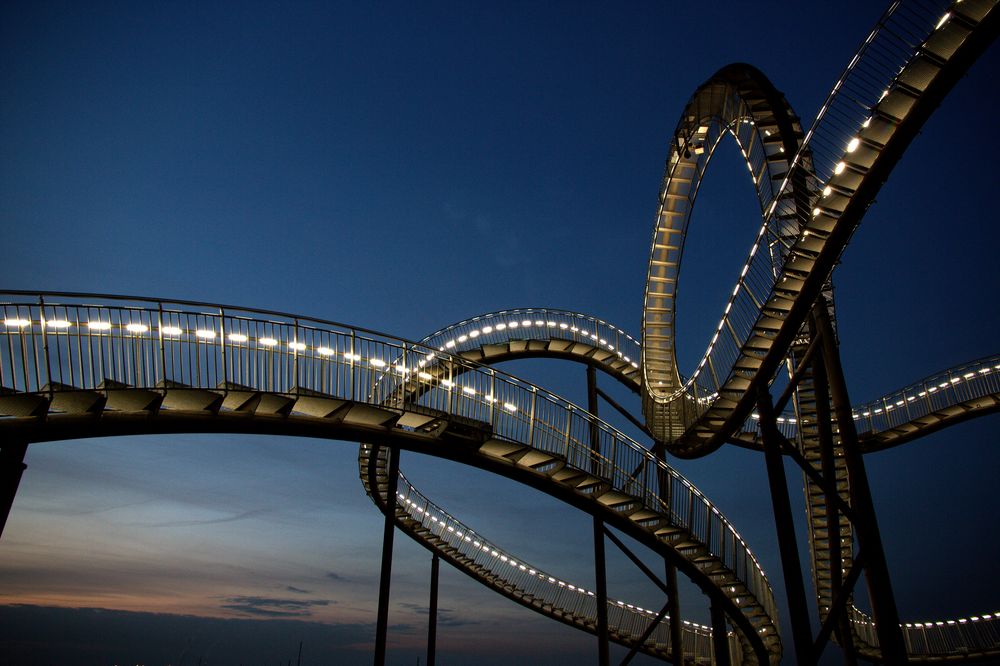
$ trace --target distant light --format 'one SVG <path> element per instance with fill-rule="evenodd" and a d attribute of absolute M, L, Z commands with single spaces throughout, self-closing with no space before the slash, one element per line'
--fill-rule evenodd
<path fill-rule="evenodd" d="M 951 16 L 951 12 L 946 12 L 939 21 L 936 25 L 935 29 L 939 29 L 949 20 Z"/>
<path fill-rule="evenodd" d="M 505 330 L 507 328 L 507 324 L 503 323 L 498 323 L 495 328 L 499 331 Z M 485 332 L 485 327 L 484 330 Z"/>
<path fill-rule="evenodd" d="M 63 329 L 67 328 L 71 326 L 71 322 L 66 320 L 56 319 L 45 321 L 45 326 L 50 328 Z"/>
<path fill-rule="evenodd" d="M 377 368 L 381 368 L 386 366 L 386 362 L 384 360 L 377 358 L 373 358 L 369 360 L 370 365 Z"/>
<path fill-rule="evenodd" d="M 484 334 L 489 334 L 493 331 L 493 327 L 491 326 L 484 326 L 482 330 L 483 335 Z"/>
<path fill-rule="evenodd" d="M 529 320 L 524 320 L 521 322 L 521 326 L 526 327 L 530 327 L 532 324 L 533 323 Z"/>
<path fill-rule="evenodd" d="M 518 327 L 519 325 L 517 321 L 510 321 L 508 325 L 509 328 L 514 329 Z"/>
<path fill-rule="evenodd" d="M 126 325 L 126 330 L 133 333 L 143 333 L 148 331 L 148 326 L 140 323 L 130 323 Z"/>
<path fill-rule="evenodd" d="M 31 321 L 26 319 L 20 318 L 8 318 L 3 320 L 6 327 L 11 327 L 22 328 L 30 325 Z"/>
<path fill-rule="evenodd" d="M 325 346 L 323 347 L 318 347 L 316 350 L 317 353 L 323 356 L 331 356 L 335 354 L 335 350 Z"/>
<path fill-rule="evenodd" d="M 564 330 L 569 328 L 568 324 L 564 323 L 560 323 L 559 326 L 559 328 Z"/>
<path fill-rule="evenodd" d="M 463 393 L 468 394 L 466 395 L 474 396 L 476 393 L 475 389 L 474 389 L 470 387 L 466 386 L 462 388 Z"/>
<path fill-rule="evenodd" d="M 270 347 L 276 346 L 278 343 L 277 339 L 270 337 L 263 337 L 258 340 L 259 344 L 263 346 Z"/>
<path fill-rule="evenodd" d="M 295 351 L 303 351 L 307 348 L 305 344 L 297 341 L 291 341 L 287 343 L 289 348 Z"/>
<path fill-rule="evenodd" d="M 455 340 L 449 340 L 445 345 L 446 348 L 454 348 L 456 343 Z"/>
<path fill-rule="evenodd" d="M 503 406 L 506 411 L 513 413 L 517 411 L 517 407 L 513 404 L 509 402 L 505 402 Z"/>
<path fill-rule="evenodd" d="M 848 153 L 852 153 L 856 151 L 860 144 L 860 139 L 857 137 L 853 137 L 850 141 L 847 146 L 846 150 Z"/>
<path fill-rule="evenodd" d="M 345 352 L 343 355 L 345 359 L 352 361 L 360 361 L 362 356 L 349 352 Z"/>
<path fill-rule="evenodd" d="M 474 330 L 469 333 L 469 337 L 474 339 L 480 335 L 480 331 L 478 330 Z"/>
<path fill-rule="evenodd" d="M 248 339 L 246 335 L 239 333 L 231 333 L 228 335 L 228 339 L 233 342 L 246 342 Z"/>
<path fill-rule="evenodd" d="M 461 335 L 457 339 L 459 343 L 463 343 L 467 341 L 469 336 L 465 335 Z"/>
<path fill-rule="evenodd" d="M 181 328 L 174 326 L 162 326 L 161 329 L 162 334 L 172 336 L 179 336 L 183 334 L 183 330 Z"/>
<path fill-rule="evenodd" d="M 454 386 L 454 382 L 448 379 L 443 379 L 441 382 L 442 386 L 446 388 L 450 388 Z"/>
<path fill-rule="evenodd" d="M 110 322 L 100 321 L 90 321 L 87 325 L 90 330 L 109 330 L 113 327 Z"/>
<path fill-rule="evenodd" d="M 418 373 L 418 377 L 423 380 L 428 381 L 432 380 L 433 376 L 431 374 L 422 371 Z"/>
<path fill-rule="evenodd" d="M 832 195 L 832 189 L 830 186 L 826 186 L 823 190 L 822 193 L 824 197 L 830 196 L 831 193 Z"/>
<path fill-rule="evenodd" d="M 838 175 L 840 174 L 845 170 L 846 166 L 845 162 L 841 161 L 836 164 L 834 171 L 834 173 Z"/>

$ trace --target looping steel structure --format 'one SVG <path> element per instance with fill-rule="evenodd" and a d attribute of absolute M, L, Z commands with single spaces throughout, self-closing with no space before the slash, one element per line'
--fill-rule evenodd
<path fill-rule="evenodd" d="M 414 342 L 327 320 L 203 303 L 73 293 L 0 292 L 0 483 L 0 530 L 14 499 L 29 443 L 85 437 L 198 431 L 271 433 L 361 442 L 358 460 L 362 485 L 386 517 L 376 662 L 383 663 L 393 532 L 398 528 L 468 576 L 532 610 L 598 636 L 600 664 L 607 663 L 607 643 L 676 663 L 779 663 L 785 650 L 770 582 L 745 541 L 711 501 L 666 462 L 665 453 L 698 458 L 729 442 L 762 452 L 767 466 L 796 663 L 816 663 L 831 636 L 850 655 L 888 663 L 967 660 L 1000 656 L 1000 612 L 929 622 L 901 622 L 895 605 L 862 454 L 907 442 L 946 426 L 1000 409 L 1000 356 L 991 356 L 953 368 L 869 403 L 851 406 L 842 372 L 830 290 L 833 267 L 883 182 L 937 104 L 1000 31 L 1000 11 L 991 0 L 963 0 L 939 6 L 895 1 L 871 31 L 806 132 L 782 94 L 757 69 L 741 63 L 725 67 L 697 89 L 683 111 L 672 138 L 654 226 L 640 339 L 599 318 L 563 310 L 528 307 L 478 315 Z M 398 469 L 401 448 L 458 461 L 529 485 L 594 516 L 596 586 L 581 586 L 532 564 L 491 540 L 418 491 Z M 712 157 L 727 135 L 736 141 L 757 191 L 762 222 L 711 341 L 689 377 L 682 376 L 675 354 L 675 322 L 682 249 L 700 185 Z M 589 402 L 584 408 L 491 366 L 497 362 L 537 356 L 586 364 Z M 610 539 L 665 592 L 667 603 L 659 612 L 608 596 L 604 576 L 604 539 Z M 789 458 L 802 469 L 819 632 L 810 628 L 783 464 Z M 686 621 L 678 613 L 676 573 L 686 575 L 706 596 L 712 617 L 710 626 Z M 642 396 L 643 423 L 596 389 L 597 370 Z M 653 440 L 645 446 L 597 416 L 599 393 Z M 666 582 L 646 569 L 608 527 L 629 536 L 664 559 Z M 854 607 L 855 588 L 863 573 L 872 614 Z M 784 368 L 788 382 L 773 383 Z"/>

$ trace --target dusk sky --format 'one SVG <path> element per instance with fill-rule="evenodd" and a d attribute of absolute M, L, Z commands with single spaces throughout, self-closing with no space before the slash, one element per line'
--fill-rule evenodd
<path fill-rule="evenodd" d="M 32 2 L 0 4 L 0 288 L 124 294 L 224 303 L 340 321 L 416 340 L 462 318 L 512 307 L 554 307 L 591 314 L 638 335 L 656 199 L 673 130 L 690 94 L 724 64 L 747 61 L 767 74 L 807 125 L 884 7 L 868 2 L 810 3 L 810 10 L 784 3 L 287 3 Z M 306 439 L 189 434 L 35 443 L 0 548 L 0 656 L 49 642 L 81 655 L 122 627 L 144 640 L 83 662 L 253 663 L 292 659 L 303 640 L 303 663 L 371 663 L 382 521 L 357 477 L 357 443 Z M 1000 352 L 996 212 L 1000 49 L 994 45 L 950 94 L 895 169 L 833 273 L 842 356 L 853 402 L 864 402 L 950 366 Z M 902 619 L 920 621 L 1000 610 L 1000 581 L 980 574 L 1000 559 L 996 522 L 997 416 L 974 420 L 866 459 Z M 427 496 L 527 562 L 592 587 L 591 519 L 541 493 L 454 463 L 403 453 L 401 468 Z M 701 189 L 685 251 L 678 319 L 682 373 L 690 373 L 707 343 L 759 226 L 759 207 L 735 143 L 720 147 Z M 438 631 L 438 663 L 596 663 L 596 639 L 519 607 L 444 565 Z M 788 618 L 762 456 L 726 447 L 703 460 L 673 461 L 731 520 L 765 566 L 786 622 Z M 396 536 L 389 662 L 412 665 L 424 651 L 430 554 L 405 536 Z M 508 363 L 502 368 L 585 405 L 584 367 L 554 361 Z M 609 595 L 659 609 L 663 598 L 609 545 Z M 694 621 L 708 622 L 704 601 L 687 585 L 682 607 Z M 794 511 L 804 521 L 800 475 L 789 467 Z M 638 412 L 640 402 L 603 377 L 600 384 Z M 130 611 L 77 614 L 34 606 Z M 801 558 L 809 562 L 803 522 L 798 523 Z M 785 663 L 791 663 L 791 635 L 785 628 Z"/>

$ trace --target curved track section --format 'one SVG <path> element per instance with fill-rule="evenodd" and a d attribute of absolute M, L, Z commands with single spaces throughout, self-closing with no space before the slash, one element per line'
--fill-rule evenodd
<path fill-rule="evenodd" d="M 670 442 L 682 436 L 717 394 L 696 381 L 704 369 L 718 385 L 730 368 L 707 354 L 689 381 L 683 381 L 677 366 L 675 348 L 676 303 L 684 241 L 700 184 L 716 148 L 728 134 L 734 138 L 746 164 L 758 195 L 762 216 L 772 205 L 802 140 L 802 128 L 786 100 L 760 71 L 748 65 L 736 64 L 721 69 L 696 91 L 682 113 L 673 140 L 661 189 L 645 290 L 643 318 L 643 409 L 649 429 L 657 439 Z M 772 264 L 779 267 L 784 249 L 799 232 L 796 218 L 790 217 L 762 227 L 750 257 L 761 247 L 767 272 Z M 731 301 L 712 341 L 714 346 L 720 336 L 731 334 L 725 328 L 731 312 Z M 747 276 L 746 268 L 738 279 L 734 298 Z"/>
<path fill-rule="evenodd" d="M 143 432 L 215 431 L 274 432 L 388 444 L 473 464 L 537 488 L 593 514 L 667 558 L 724 609 L 745 648 L 744 660 L 777 661 L 781 652 L 774 602 L 768 581 L 746 544 L 716 508 L 690 483 L 635 442 L 574 405 L 514 377 L 419 344 L 332 322 L 204 304 L 93 296 L 7 294 L 0 336 L 1 427 L 7 436 L 36 441 Z M 423 369 L 431 364 L 461 377 L 461 383 Z"/>
<path fill-rule="evenodd" d="M 478 582 L 522 605 L 578 629 L 596 634 L 597 601 L 594 592 L 548 573 L 507 551 L 464 524 L 423 496 L 401 473 L 398 480 L 397 526 L 412 538 Z M 658 613 L 624 601 L 608 598 L 608 619 L 610 640 L 631 649 Z M 359 454 L 360 474 L 366 490 L 383 513 L 388 485 L 386 448 L 363 444 Z M 683 621 L 682 632 L 685 663 L 708 665 L 714 663 L 711 627 Z M 638 649 L 646 654 L 669 660 L 671 643 L 668 615 Z M 741 661 L 742 645 L 734 633 L 729 633 L 729 648 L 735 664 Z"/>
<path fill-rule="evenodd" d="M 587 315 L 551 309 L 533 308 L 484 314 L 446 328 L 425 339 L 428 344 L 443 345 L 465 357 L 488 362 L 534 356 L 565 358 L 595 365 L 638 394 L 640 373 L 621 375 L 614 355 L 603 356 L 609 363 L 596 362 L 592 353 L 603 349 L 612 333 L 634 344 L 634 338 L 618 328 Z M 946 426 L 997 411 L 1000 400 L 1000 356 L 991 356 L 943 371 L 873 401 L 856 406 L 853 411 L 864 451 L 871 451 L 907 442 Z M 914 661 L 936 661 L 996 655 L 1000 650 L 1000 625 L 992 612 L 963 618 L 903 624 L 904 638 Z M 825 507 L 822 493 L 807 475 L 804 480 L 809 497 L 809 524 L 814 573 L 821 606 L 831 604 L 832 596 L 828 543 L 825 533 Z M 801 439 L 806 459 L 818 461 L 814 432 L 815 409 L 808 406 L 810 398 L 799 395 L 799 410 L 778 418 L 780 428 L 788 439 Z M 865 654 L 877 657 L 875 630 L 871 618 L 852 606 L 852 626 Z M 842 538 L 842 565 L 851 568 L 853 528 L 845 520 L 840 527 Z M 757 418 L 754 413 L 743 428 L 743 444 L 759 449 Z M 503 593 L 508 583 L 502 579 L 495 585 Z M 579 325 L 585 321 L 596 330 Z M 808 391 L 808 380 L 801 390 Z"/>
<path fill-rule="evenodd" d="M 671 424 L 658 429 L 677 456 L 694 457 L 713 451 L 736 432 L 750 413 L 759 388 L 768 385 L 781 365 L 845 246 L 889 173 L 928 117 L 959 78 L 1000 31 L 994 0 L 968 0 L 938 7 L 895 2 L 870 35 L 837 84 L 805 138 L 779 188 L 765 212 L 765 220 L 722 319 L 701 363 L 683 388 L 669 396 L 646 392 L 662 408 L 663 417 L 647 410 L 647 420 Z M 786 251 L 768 253 L 773 228 L 796 234 Z M 665 352 L 672 342 L 643 337 L 646 343 Z M 877 88 L 871 81 L 890 81 L 886 89 Z M 669 192 L 672 172 L 669 168 L 664 192 Z M 677 140 L 689 131 L 683 122 Z M 672 248 L 679 253 L 679 243 L 670 243 Z M 780 259 L 780 270 L 775 270 L 775 258 Z M 661 243 L 654 238 L 654 254 Z M 655 380 L 670 382 L 666 374 Z"/>

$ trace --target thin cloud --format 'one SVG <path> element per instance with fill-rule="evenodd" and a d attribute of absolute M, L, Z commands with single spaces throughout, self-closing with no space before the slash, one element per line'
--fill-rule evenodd
<path fill-rule="evenodd" d="M 327 606 L 334 602 L 324 599 L 312 600 L 253 596 L 232 596 L 224 599 L 221 608 L 256 617 L 283 618 L 308 617 L 312 615 L 312 608 Z"/>

